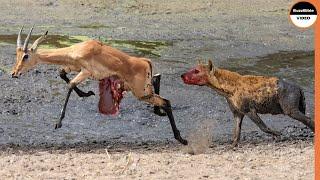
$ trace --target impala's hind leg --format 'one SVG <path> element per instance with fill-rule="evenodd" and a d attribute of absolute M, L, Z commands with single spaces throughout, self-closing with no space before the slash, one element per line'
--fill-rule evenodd
<path fill-rule="evenodd" d="M 189 144 L 188 143 L 187 140 L 183 139 L 180 134 L 180 131 L 177 129 L 172 111 L 171 105 L 169 100 L 165 99 L 158 95 L 154 94 L 152 95 L 146 96 L 139 98 L 141 100 L 149 103 L 153 105 L 159 106 L 164 110 L 168 117 L 174 134 L 175 139 L 179 141 L 181 143 L 185 145 Z"/>
<path fill-rule="evenodd" d="M 160 86 L 161 74 L 157 74 L 153 76 L 152 80 L 152 84 L 154 88 L 154 93 L 158 95 L 160 95 Z M 162 109 L 158 106 L 154 106 L 154 113 L 160 116 L 166 116 L 166 113 L 160 110 Z"/>
<path fill-rule="evenodd" d="M 94 92 L 90 91 L 86 92 L 88 93 L 84 92 L 75 86 L 74 89 L 78 96 L 81 97 L 88 97 L 92 95 L 95 95 Z M 65 70 L 63 69 L 62 68 L 59 72 L 59 74 L 61 78 L 62 79 L 67 83 L 71 82 L 70 81 L 68 77 L 66 76 L 67 74 Z"/>

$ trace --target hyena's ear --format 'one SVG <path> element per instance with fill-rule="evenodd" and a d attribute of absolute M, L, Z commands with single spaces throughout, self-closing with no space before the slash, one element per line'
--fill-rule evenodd
<path fill-rule="evenodd" d="M 214 73 L 215 72 L 215 68 L 212 62 L 212 60 L 208 60 L 208 68 L 209 72 Z"/>
<path fill-rule="evenodd" d="M 208 67 L 209 71 L 213 70 L 213 65 L 211 60 L 208 60 Z"/>

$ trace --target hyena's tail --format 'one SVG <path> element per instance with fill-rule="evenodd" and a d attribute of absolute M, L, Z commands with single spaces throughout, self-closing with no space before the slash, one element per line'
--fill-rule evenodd
<path fill-rule="evenodd" d="M 299 107 L 300 113 L 301 111 L 304 115 L 305 114 L 306 108 L 305 98 L 304 94 L 302 90 L 300 90 L 300 94 Z"/>

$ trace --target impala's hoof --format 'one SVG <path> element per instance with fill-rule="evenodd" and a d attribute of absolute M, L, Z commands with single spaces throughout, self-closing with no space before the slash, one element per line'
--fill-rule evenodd
<path fill-rule="evenodd" d="M 182 144 L 184 145 L 188 145 L 188 141 L 184 139 L 180 138 L 178 141 Z"/>
<path fill-rule="evenodd" d="M 175 134 L 175 139 L 179 141 L 180 143 L 184 145 L 188 145 L 188 141 L 184 139 L 180 136 L 180 134 L 176 135 Z"/>
<path fill-rule="evenodd" d="M 62 123 L 56 123 L 55 128 L 56 129 L 61 128 L 62 127 Z"/>
<path fill-rule="evenodd" d="M 92 91 L 89 91 L 88 94 L 88 96 L 94 95 L 96 94 Z"/>

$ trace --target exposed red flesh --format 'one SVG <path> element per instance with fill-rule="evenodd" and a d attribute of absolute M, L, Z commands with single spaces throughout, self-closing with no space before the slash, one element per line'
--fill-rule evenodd
<path fill-rule="evenodd" d="M 114 115 L 118 114 L 119 110 L 119 106 L 121 101 L 123 97 L 124 90 L 123 89 L 123 81 L 122 81 L 116 76 L 110 76 L 110 77 L 100 80 L 99 85 L 100 98 L 99 103 L 99 112 L 103 114 L 110 115 Z"/>

